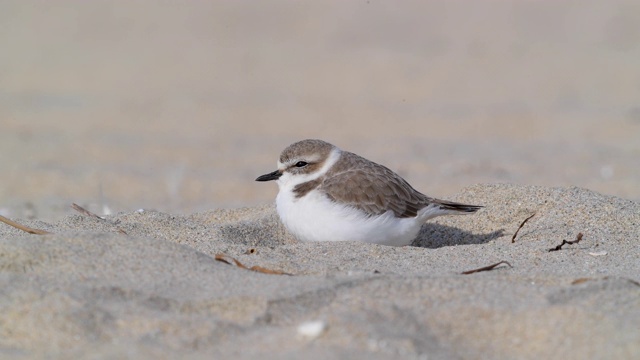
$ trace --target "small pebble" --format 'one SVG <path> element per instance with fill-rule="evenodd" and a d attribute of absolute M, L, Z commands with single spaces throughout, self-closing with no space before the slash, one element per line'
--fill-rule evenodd
<path fill-rule="evenodd" d="M 298 335 L 304 338 L 309 339 L 314 339 L 321 335 L 326 329 L 327 325 L 324 321 L 319 320 L 313 321 L 305 322 L 298 326 L 297 331 Z"/>

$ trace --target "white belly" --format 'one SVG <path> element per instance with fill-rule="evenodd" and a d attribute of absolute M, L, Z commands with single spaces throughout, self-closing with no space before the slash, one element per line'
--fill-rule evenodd
<path fill-rule="evenodd" d="M 397 246 L 409 245 L 416 237 L 425 218 L 396 218 L 391 211 L 377 217 L 368 217 L 359 210 L 334 203 L 318 191 L 314 190 L 297 200 L 291 191 L 280 191 L 276 199 L 276 207 L 281 220 L 290 232 L 298 239 L 302 241 L 357 241 Z"/>

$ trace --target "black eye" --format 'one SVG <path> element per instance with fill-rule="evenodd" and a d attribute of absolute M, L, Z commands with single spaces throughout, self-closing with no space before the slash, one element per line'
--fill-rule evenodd
<path fill-rule="evenodd" d="M 303 161 L 300 161 L 295 164 L 295 166 L 299 168 L 304 167 L 308 165 L 308 163 Z"/>

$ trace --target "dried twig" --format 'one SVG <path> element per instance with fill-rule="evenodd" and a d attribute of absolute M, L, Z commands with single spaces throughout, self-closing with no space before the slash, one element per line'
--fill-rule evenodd
<path fill-rule="evenodd" d="M 72 203 L 71 208 L 72 208 L 77 211 L 81 214 L 90 217 L 106 222 L 116 227 L 117 231 L 122 234 L 127 235 L 126 231 L 125 231 L 121 228 L 116 226 L 116 224 L 116 223 L 109 222 L 106 218 L 98 215 L 74 203 Z"/>
<path fill-rule="evenodd" d="M 592 278 L 580 278 L 573 280 L 571 283 L 571 285 L 574 285 L 590 281 L 595 280 Z"/>
<path fill-rule="evenodd" d="M 563 245 L 567 244 L 571 245 L 576 244 L 582 240 L 583 236 L 583 234 L 582 233 L 578 233 L 575 241 L 569 241 L 563 240 L 562 243 L 554 248 L 548 249 L 548 252 L 557 251 L 562 249 Z"/>
<path fill-rule="evenodd" d="M 622 278 L 625 280 L 639 287 L 640 287 L 640 282 L 636 281 L 632 279 L 626 278 Z"/>
<path fill-rule="evenodd" d="M 71 207 L 75 210 L 82 214 L 86 216 L 93 217 L 103 221 L 107 219 L 106 218 L 99 216 L 94 213 L 93 213 L 74 203 L 72 203 Z"/>
<path fill-rule="evenodd" d="M 505 261 L 500 261 L 500 262 L 487 266 L 472 270 L 465 271 L 461 273 L 465 275 L 479 272 L 492 270 L 496 267 L 502 264 L 505 264 L 512 268 L 512 266 L 509 262 Z"/>
<path fill-rule="evenodd" d="M 282 275 L 293 275 L 288 273 L 277 270 L 273 270 L 261 267 L 256 265 L 249 268 L 240 262 L 236 259 L 225 254 L 220 253 L 215 255 L 215 260 L 220 261 L 226 263 L 230 265 L 234 265 L 240 268 L 248 270 L 267 274 Z"/>
<path fill-rule="evenodd" d="M 535 213 L 531 215 L 522 222 L 516 231 L 513 235 L 511 241 L 513 243 L 515 243 L 515 239 L 517 235 L 520 230 L 525 224 L 528 221 L 537 214 Z"/>
<path fill-rule="evenodd" d="M 247 269 L 247 267 L 245 266 L 237 260 L 224 254 L 219 253 L 215 255 L 215 260 L 220 261 L 226 263 L 230 265 L 235 265 L 242 268 Z"/>
<path fill-rule="evenodd" d="M 275 270 L 269 269 L 259 266 L 255 265 L 257 266 L 252 266 L 249 270 L 253 271 L 267 274 L 280 275 L 287 275 L 291 276 L 293 275 L 279 270 Z"/>
<path fill-rule="evenodd" d="M 5 217 L 0 215 L 0 221 L 1 221 L 13 227 L 31 234 L 43 235 L 48 234 L 52 234 L 52 233 L 44 230 L 36 229 L 28 227 L 24 225 L 20 224 Z"/>
<path fill-rule="evenodd" d="M 617 279 L 626 281 L 636 286 L 640 287 L 640 282 L 636 281 L 632 279 L 621 277 L 623 278 L 609 277 L 611 276 L 606 276 L 599 279 L 597 278 L 578 278 L 571 282 L 571 285 L 575 285 L 590 281 L 604 280 Z"/>

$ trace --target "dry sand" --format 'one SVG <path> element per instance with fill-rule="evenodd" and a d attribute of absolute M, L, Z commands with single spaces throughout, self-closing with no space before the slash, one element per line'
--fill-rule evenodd
<path fill-rule="evenodd" d="M 330 358 L 529 359 L 640 358 L 640 66 L 640 8 L 636 1 L 344 1 L 202 2 L 25 0 L 0 2 L 0 214 L 56 234 L 37 237 L 0 224 L 0 358 Z M 272 170 L 282 147 L 304 138 L 321 138 L 393 168 L 425 194 L 487 206 L 475 215 L 437 219 L 425 225 L 414 246 L 397 248 L 356 243 L 299 243 L 284 230 L 272 208 L 276 185 L 254 183 L 255 177 Z M 214 260 L 220 252 L 251 266 L 287 272 L 294 276 L 257 273 Z M 98 214 L 112 213 L 103 221 L 77 214 L 69 206 L 73 201 Z M 512 265 L 463 276 L 461 272 L 503 261 Z M 548 252 L 564 240 L 573 241 L 582 232 L 581 242 Z M 514 241 L 510 239 L 522 221 L 535 212 Z"/>
<path fill-rule="evenodd" d="M 18 357 L 87 358 L 191 357 L 292 358 L 531 358 L 604 358 L 631 359 L 640 354 L 640 247 L 640 203 L 575 188 L 552 188 L 505 185 L 476 185 L 461 192 L 455 199 L 480 203 L 487 207 L 474 215 L 443 218 L 426 225 L 413 246 L 399 248 L 350 242 L 300 243 L 288 237 L 272 207 L 220 210 L 183 216 L 146 211 L 110 216 L 107 221 L 76 215 L 51 224 L 34 221 L 28 225 L 52 231 L 55 235 L 25 235 L 3 225 L 0 235 L 0 258 L 2 262 L 2 291 L 0 316 L 2 355 Z M 289 273 L 293 276 L 261 274 L 214 260 L 221 252 L 246 264 Z M 325 330 L 310 338 L 300 335 L 297 327 L 309 321 L 321 321 Z M 512 264 L 489 271 L 462 276 L 463 271 L 477 268 L 504 260 Z M 585 235 L 580 242 L 553 252 L 547 251 L 565 240 L 574 240 L 579 231 Z M 535 216 L 523 226 L 513 244 L 510 239 L 521 222 L 533 212 Z M 117 234 L 118 227 L 129 235 Z"/>

